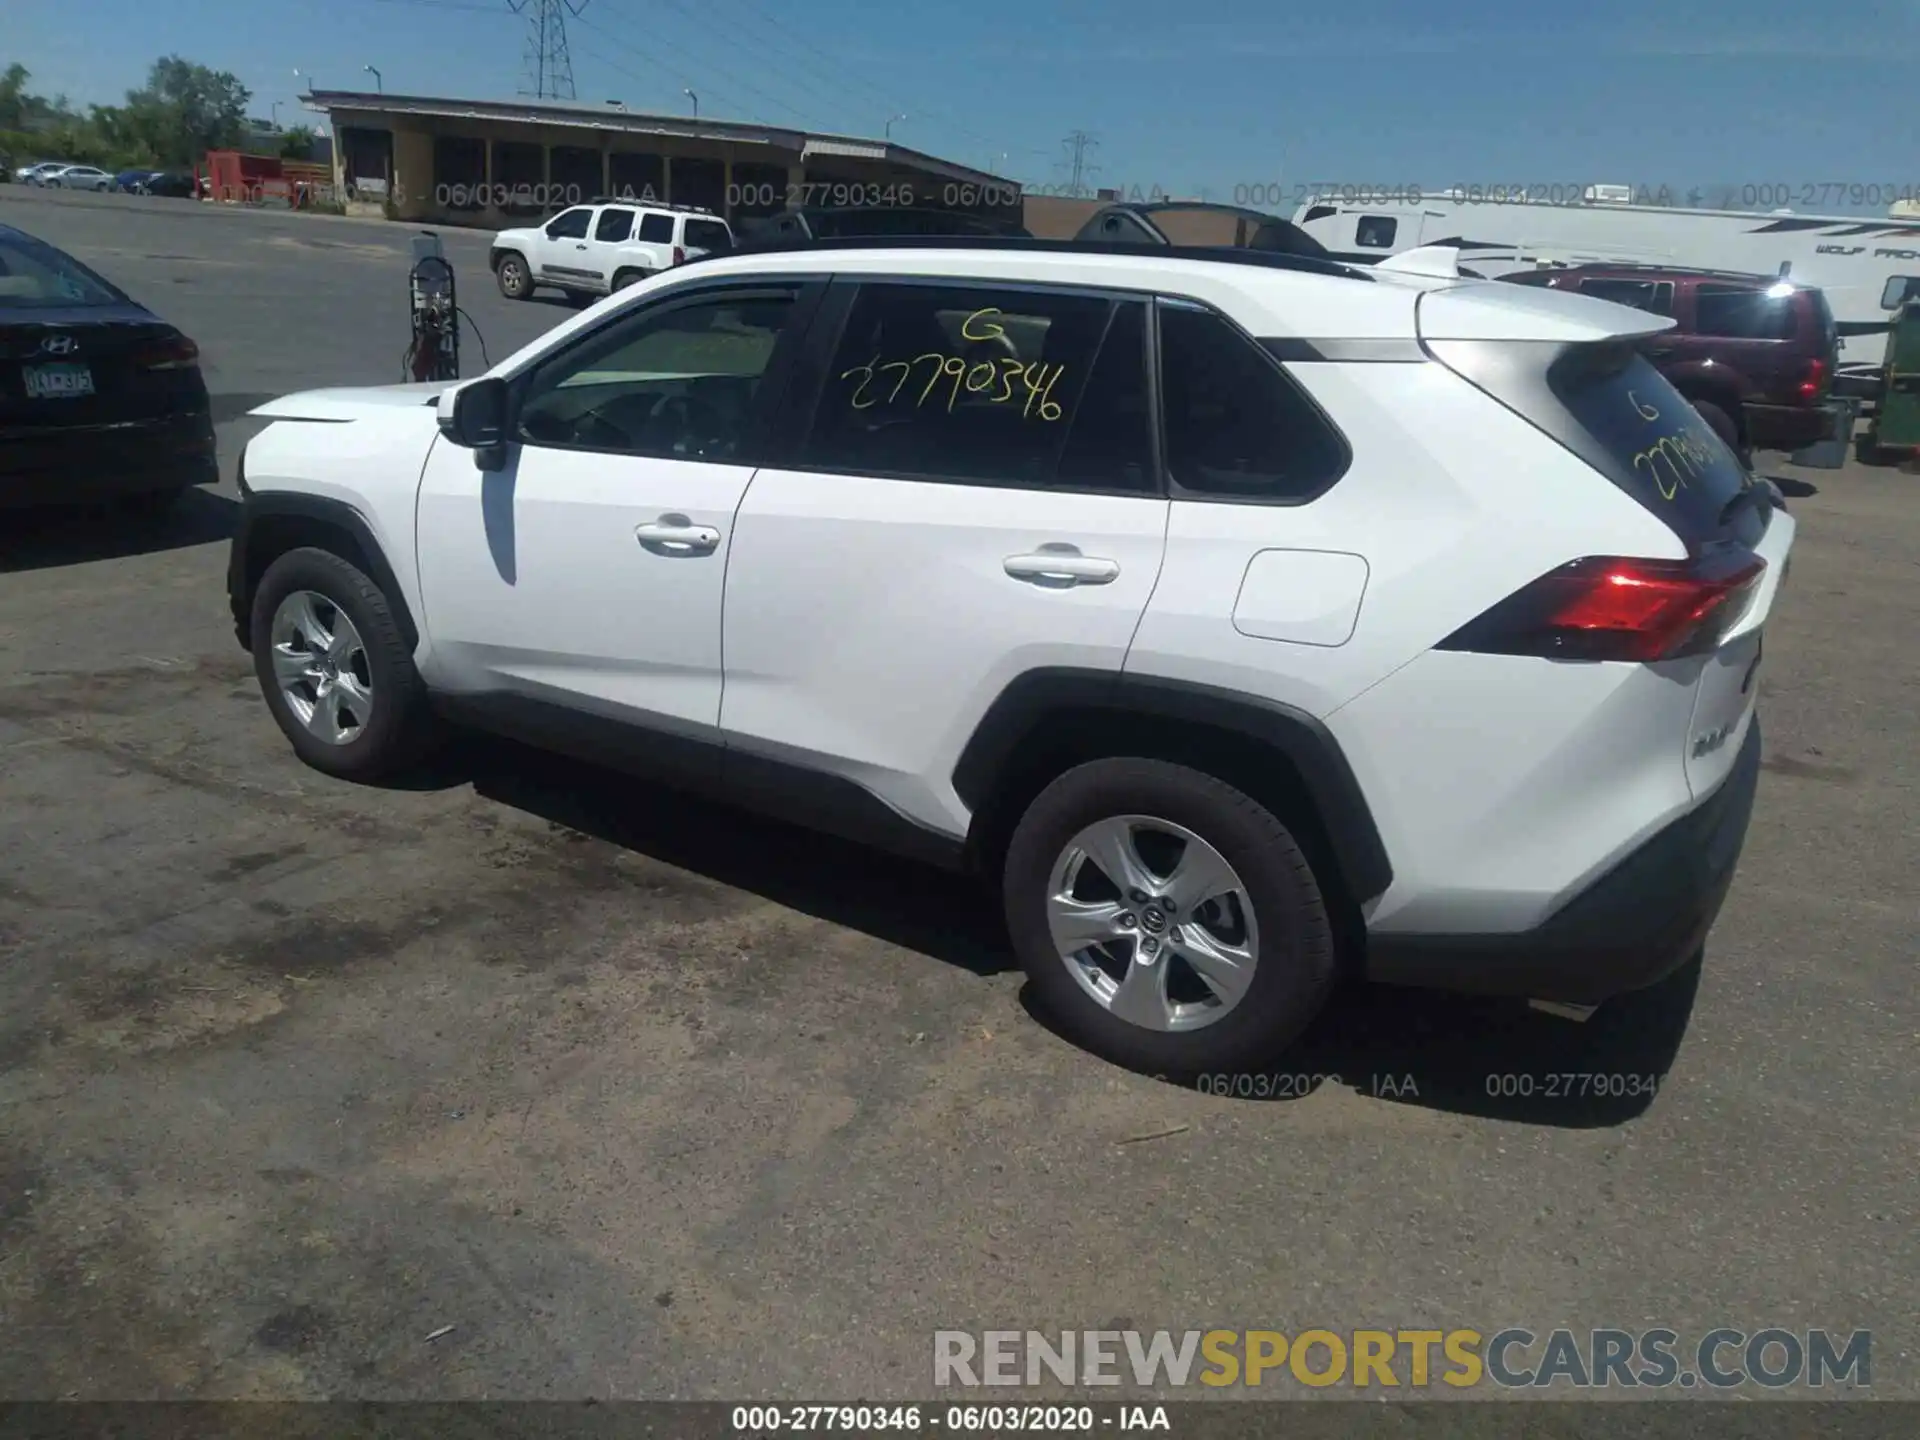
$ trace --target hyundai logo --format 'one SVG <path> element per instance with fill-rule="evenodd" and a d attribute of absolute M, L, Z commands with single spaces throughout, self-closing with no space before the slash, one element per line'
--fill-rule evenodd
<path fill-rule="evenodd" d="M 62 333 L 47 335 L 40 344 L 42 352 L 52 355 L 70 355 L 78 349 L 78 342 L 73 336 Z"/>

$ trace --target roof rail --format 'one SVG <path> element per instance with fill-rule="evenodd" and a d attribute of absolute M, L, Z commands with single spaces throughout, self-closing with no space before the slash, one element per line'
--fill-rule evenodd
<path fill-rule="evenodd" d="M 718 217 L 718 213 L 708 207 L 667 202 L 659 199 L 603 194 L 578 202 L 590 205 L 622 205 L 659 210 Z"/>
<path fill-rule="evenodd" d="M 973 250 L 1072 255 L 1089 253 L 1134 256 L 1157 254 L 1172 258 L 1297 271 L 1372 283 L 1368 268 L 1315 256 L 1241 247 L 1076 239 L 1066 240 L 996 236 L 871 236 L 810 239 L 777 238 L 763 244 L 744 243 L 728 254 L 763 254 L 842 250 Z M 689 265 L 723 257 L 718 253 L 691 258 Z"/>

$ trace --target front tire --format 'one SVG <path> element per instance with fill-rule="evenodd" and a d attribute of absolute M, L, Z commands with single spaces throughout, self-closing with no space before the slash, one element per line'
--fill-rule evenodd
<path fill-rule="evenodd" d="M 623 269 L 615 274 L 612 284 L 612 291 L 617 292 L 648 278 L 648 272 L 635 269 Z"/>
<path fill-rule="evenodd" d="M 1318 882 L 1300 846 L 1277 817 L 1239 790 L 1195 769 L 1154 760 L 1118 757 L 1089 762 L 1062 774 L 1035 798 L 1015 828 L 1002 872 L 1004 901 L 1011 942 L 1040 998 L 1067 1034 L 1092 1052 L 1135 1070 L 1172 1076 L 1248 1069 L 1271 1060 L 1317 1016 L 1331 991 L 1336 970 L 1333 930 Z"/>
<path fill-rule="evenodd" d="M 273 716 L 300 758 L 315 769 L 343 778 L 368 781 L 402 770 L 419 758 L 432 737 L 426 691 L 388 601 L 376 583 L 343 558 L 318 548 L 300 548 L 282 555 L 267 568 L 252 599 L 250 638 L 256 673 Z"/>
<path fill-rule="evenodd" d="M 512 300 L 525 300 L 531 297 L 533 286 L 530 271 L 524 258 L 516 254 L 508 254 L 501 259 L 496 272 L 498 287 L 503 297 Z"/>

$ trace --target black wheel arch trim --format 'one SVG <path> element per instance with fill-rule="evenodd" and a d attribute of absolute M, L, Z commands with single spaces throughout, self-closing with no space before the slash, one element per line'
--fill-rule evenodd
<path fill-rule="evenodd" d="M 231 544 L 228 574 L 229 601 L 241 647 L 251 649 L 250 624 L 253 582 L 258 579 L 250 560 L 251 541 L 262 521 L 285 519 L 302 520 L 346 533 L 355 541 L 370 576 L 382 591 L 410 651 L 418 647 L 419 631 L 405 594 L 369 522 L 361 512 L 345 501 L 330 497 L 283 491 L 247 491 Z"/>
<path fill-rule="evenodd" d="M 1108 709 L 1120 716 L 1140 716 L 1214 726 L 1273 747 L 1292 764 L 1313 803 L 1353 899 L 1362 904 L 1385 892 L 1393 877 L 1389 856 L 1363 791 L 1337 740 L 1320 720 L 1292 705 L 1193 682 L 1153 676 L 1052 667 L 1028 671 L 1011 681 L 984 713 L 954 768 L 951 782 L 963 802 L 978 815 L 989 802 L 999 779 L 1012 769 L 1021 742 L 1052 714 L 1071 710 Z"/>

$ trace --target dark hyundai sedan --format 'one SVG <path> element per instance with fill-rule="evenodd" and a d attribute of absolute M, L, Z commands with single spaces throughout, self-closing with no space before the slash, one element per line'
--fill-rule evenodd
<path fill-rule="evenodd" d="M 71 257 L 24 232 L 0 224 L 0 505 L 55 504 L 117 499 L 159 509 L 193 486 L 217 483 L 218 473 L 209 399 L 194 342 Z"/>

